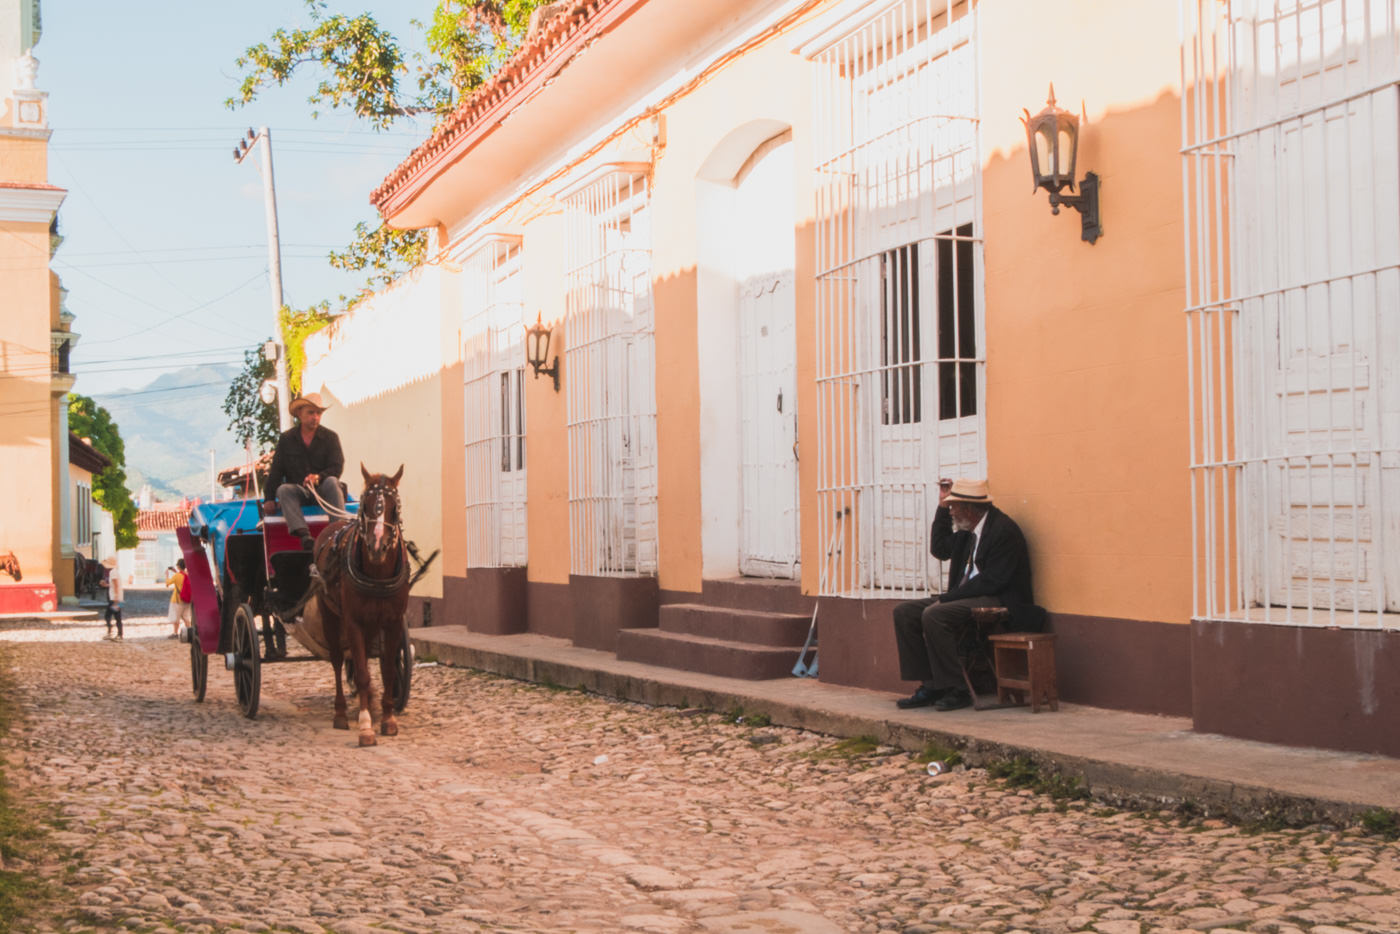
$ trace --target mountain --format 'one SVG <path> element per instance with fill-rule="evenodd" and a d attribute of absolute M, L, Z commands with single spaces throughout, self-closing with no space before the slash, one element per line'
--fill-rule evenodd
<path fill-rule="evenodd" d="M 242 368 L 229 364 L 188 368 L 164 374 L 139 389 L 95 395 L 94 400 L 110 412 L 124 441 L 129 489 L 136 495 L 145 482 L 161 500 L 179 499 L 183 495 L 208 497 L 210 490 L 210 450 L 214 450 L 214 462 L 219 470 L 243 460 L 244 452 L 227 429 L 228 419 L 221 407 L 229 386 Z"/>

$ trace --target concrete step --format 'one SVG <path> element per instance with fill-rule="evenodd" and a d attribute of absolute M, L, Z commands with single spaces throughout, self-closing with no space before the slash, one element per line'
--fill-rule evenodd
<path fill-rule="evenodd" d="M 664 632 L 767 646 L 800 646 L 804 641 L 810 625 L 810 616 L 798 614 L 709 606 L 697 604 L 666 604 L 659 607 L 659 628 Z"/>
<path fill-rule="evenodd" d="M 618 635 L 617 658 L 621 660 L 745 680 L 761 680 L 790 677 L 801 646 L 775 647 L 652 629 L 622 629 Z"/>
<path fill-rule="evenodd" d="M 725 606 L 752 610 L 810 615 L 815 604 L 815 597 L 802 594 L 799 582 L 793 580 L 744 577 L 705 580 L 698 600 L 686 601 L 712 606 Z"/>

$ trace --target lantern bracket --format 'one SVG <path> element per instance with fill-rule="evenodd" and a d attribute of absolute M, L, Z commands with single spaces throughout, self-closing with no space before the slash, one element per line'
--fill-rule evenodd
<path fill-rule="evenodd" d="M 1099 178 L 1095 172 L 1088 172 L 1078 185 L 1079 194 L 1074 196 L 1051 192 L 1049 198 L 1053 214 L 1058 214 L 1060 205 L 1075 208 L 1081 215 L 1081 239 L 1092 244 L 1103 234 L 1099 216 Z"/>

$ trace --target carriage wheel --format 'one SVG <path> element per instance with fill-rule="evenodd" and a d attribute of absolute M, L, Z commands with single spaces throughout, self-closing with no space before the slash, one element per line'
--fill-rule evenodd
<path fill-rule="evenodd" d="M 260 659 L 257 628 L 251 607 L 244 602 L 238 606 L 234 614 L 233 623 L 234 684 L 237 701 L 245 717 L 251 719 L 256 716 L 259 704 L 260 682 Z"/>
<path fill-rule="evenodd" d="M 407 627 L 405 625 L 401 640 L 399 655 L 399 665 L 395 703 L 395 713 L 402 713 L 406 706 L 410 692 L 413 669 L 416 657 L 416 651 L 408 635 Z"/>
<path fill-rule="evenodd" d="M 208 659 L 202 650 L 197 633 L 191 631 L 190 657 L 193 694 L 195 702 L 203 702 L 206 694 L 208 670 Z"/>

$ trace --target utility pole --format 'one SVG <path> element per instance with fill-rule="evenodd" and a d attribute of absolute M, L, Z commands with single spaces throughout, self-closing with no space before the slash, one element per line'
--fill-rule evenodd
<path fill-rule="evenodd" d="M 261 174 L 264 182 L 266 216 L 269 250 L 269 265 L 272 299 L 273 323 L 273 340 L 276 350 L 276 399 L 273 403 L 277 408 L 279 429 L 286 432 L 291 426 L 291 417 L 287 407 L 290 398 L 285 346 L 282 339 L 279 317 L 283 304 L 280 258 L 280 248 L 270 132 L 266 126 L 255 132 L 251 127 L 235 147 L 234 154 L 236 162 L 240 164 L 258 141 L 262 142 Z"/>

